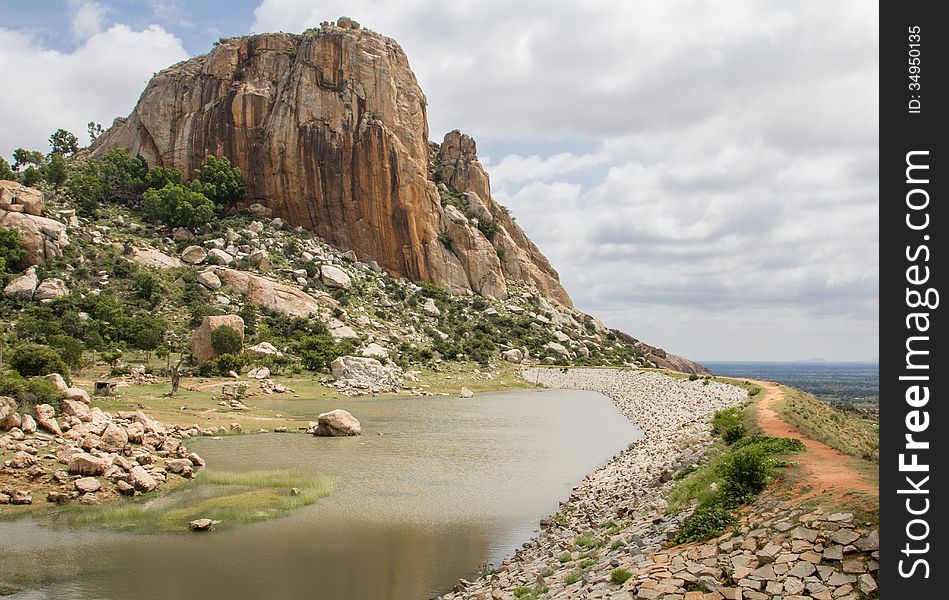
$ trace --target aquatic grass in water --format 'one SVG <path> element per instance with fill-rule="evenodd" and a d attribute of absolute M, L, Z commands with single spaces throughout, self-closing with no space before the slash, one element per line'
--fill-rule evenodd
<path fill-rule="evenodd" d="M 187 530 L 189 521 L 200 518 L 208 518 L 221 522 L 222 526 L 259 522 L 285 516 L 295 510 L 310 505 L 332 493 L 336 484 L 331 479 L 290 471 L 256 471 L 241 473 L 206 471 L 202 472 L 198 481 L 182 486 L 166 495 L 152 495 L 144 499 L 129 499 L 99 508 L 66 507 L 57 522 L 69 526 L 92 526 L 124 531 L 147 532 L 170 532 Z"/>

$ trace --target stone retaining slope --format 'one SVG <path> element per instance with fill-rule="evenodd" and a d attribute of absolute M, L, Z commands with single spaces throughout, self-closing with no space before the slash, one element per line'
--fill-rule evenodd
<path fill-rule="evenodd" d="M 671 489 L 673 473 L 701 458 L 711 442 L 709 421 L 716 410 L 742 401 L 748 396 L 742 388 L 710 381 L 677 379 L 655 372 L 595 369 L 530 369 L 525 378 L 551 387 L 597 391 L 612 398 L 621 412 L 644 431 L 644 437 L 580 482 L 555 518 L 541 520 L 543 531 L 490 573 L 474 582 L 461 581 L 454 591 L 442 598 L 492 600 L 523 598 L 591 599 L 595 598 L 680 600 L 842 598 L 853 600 L 875 593 L 878 552 L 878 533 L 855 525 L 851 513 L 809 512 L 765 494 L 746 512 L 738 530 L 700 544 L 664 549 L 662 544 L 673 536 L 682 515 L 665 515 L 664 495 Z M 629 571 L 631 577 L 623 584 L 614 583 L 609 576 L 617 567 Z"/>

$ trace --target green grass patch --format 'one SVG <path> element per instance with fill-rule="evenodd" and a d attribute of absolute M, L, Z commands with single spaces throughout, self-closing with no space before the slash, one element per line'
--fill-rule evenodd
<path fill-rule="evenodd" d="M 566 575 L 564 579 L 564 584 L 569 586 L 581 580 L 583 576 L 583 572 L 575 571 Z"/>
<path fill-rule="evenodd" d="M 575 538 L 574 542 L 577 547 L 591 549 L 602 546 L 602 542 L 595 536 L 593 532 L 585 532 Z"/>
<path fill-rule="evenodd" d="M 152 495 L 144 499 L 129 499 L 94 509 L 65 507 L 56 520 L 60 525 L 97 527 L 134 532 L 187 531 L 189 521 L 200 518 L 208 518 L 221 522 L 221 526 L 252 523 L 281 517 L 330 495 L 335 488 L 335 481 L 315 476 L 287 471 L 256 471 L 244 473 L 215 472 L 209 470 L 202 473 L 199 480 L 166 495 Z M 290 491 L 294 488 L 299 491 L 295 494 Z"/>
<path fill-rule="evenodd" d="M 617 568 L 612 570 L 610 574 L 610 578 L 612 582 L 622 586 L 625 582 L 632 577 L 632 573 L 624 568 Z"/>

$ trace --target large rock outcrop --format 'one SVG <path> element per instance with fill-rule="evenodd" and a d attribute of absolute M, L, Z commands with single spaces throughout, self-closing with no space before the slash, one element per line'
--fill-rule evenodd
<path fill-rule="evenodd" d="M 229 327 L 239 334 L 242 342 L 244 337 L 244 322 L 242 318 L 236 315 L 222 315 L 218 316 L 204 316 L 201 325 L 192 333 L 191 342 L 191 351 L 194 358 L 200 362 L 210 361 L 219 356 L 212 346 L 212 335 L 215 330 L 221 327 Z"/>
<path fill-rule="evenodd" d="M 345 19 L 298 35 L 279 33 L 224 39 L 209 53 L 170 67 L 153 77 L 129 118 L 119 120 L 96 142 L 92 156 L 101 156 L 110 148 L 121 147 L 145 157 L 150 165 L 176 168 L 189 178 L 208 154 L 227 156 L 248 177 L 244 208 L 257 203 L 292 225 L 302 225 L 337 247 L 354 251 L 363 259 L 374 260 L 395 275 L 432 282 L 455 293 L 470 290 L 501 299 L 507 295 L 505 276 L 523 281 L 568 306 L 571 302 L 546 259 L 490 197 L 486 175 L 466 147 L 445 143 L 440 160 L 453 170 L 449 185 L 474 191 L 503 229 L 489 242 L 476 227 L 455 225 L 447 218 L 434 182 L 429 179 L 430 150 L 425 98 L 400 46 L 394 41 Z"/>

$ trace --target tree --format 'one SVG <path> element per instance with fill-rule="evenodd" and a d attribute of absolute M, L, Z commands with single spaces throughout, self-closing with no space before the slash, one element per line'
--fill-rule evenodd
<path fill-rule="evenodd" d="M 17 173 L 12 169 L 10 165 L 4 157 L 0 157 L 0 180 L 6 180 L 17 181 L 18 179 Z"/>
<path fill-rule="evenodd" d="M 41 171 L 36 167 L 30 166 L 24 171 L 21 183 L 26 186 L 32 187 L 43 181 L 43 176 Z"/>
<path fill-rule="evenodd" d="M 105 131 L 101 124 L 97 123 L 91 120 L 87 125 L 87 129 L 88 135 L 90 139 L 90 144 L 94 142 Z"/>
<path fill-rule="evenodd" d="M 20 232 L 18 228 L 0 227 L 0 275 L 8 273 L 22 260 L 25 254 L 20 237 Z"/>
<path fill-rule="evenodd" d="M 152 305 L 156 305 L 162 291 L 162 283 L 160 277 L 152 271 L 141 271 L 134 276 L 132 283 L 132 287 L 135 291 L 137 297 L 150 303 Z"/>
<path fill-rule="evenodd" d="M 161 167 L 155 167 L 148 170 L 145 176 L 144 185 L 144 189 L 160 189 L 169 184 L 180 184 L 182 180 L 180 172 L 175 169 L 168 169 Z"/>
<path fill-rule="evenodd" d="M 52 373 L 58 373 L 63 374 L 68 372 L 66 365 L 57 351 L 51 347 L 32 343 L 25 343 L 14 348 L 10 361 L 10 367 L 24 377 L 43 376 Z"/>
<path fill-rule="evenodd" d="M 155 223 L 160 223 L 170 227 L 185 227 L 191 229 L 208 224 L 214 216 L 213 203 L 206 197 L 202 193 L 190 190 L 182 185 L 170 183 L 159 190 L 147 190 L 143 196 L 143 209 L 146 219 Z"/>
<path fill-rule="evenodd" d="M 204 166 L 195 172 L 191 185 L 193 190 L 201 193 L 215 204 L 224 207 L 231 207 L 244 198 L 246 188 L 246 182 L 244 176 L 239 167 L 233 166 L 226 157 L 218 158 L 210 154 L 205 160 Z"/>
<path fill-rule="evenodd" d="M 316 371 L 328 367 L 332 361 L 342 354 L 331 335 L 321 334 L 319 335 L 310 335 L 299 338 L 295 345 L 297 354 L 301 357 L 303 367 L 309 370 Z"/>
<path fill-rule="evenodd" d="M 139 201 L 139 196 L 145 189 L 145 180 L 148 170 L 147 162 L 140 155 L 132 156 L 125 149 L 117 148 L 108 151 L 100 162 L 100 176 L 107 185 L 113 198 L 120 201 L 133 203 Z"/>
<path fill-rule="evenodd" d="M 108 186 L 102 179 L 100 175 L 100 165 L 94 161 L 87 161 L 73 167 L 73 171 L 67 180 L 65 186 L 66 194 L 78 205 L 81 214 L 89 214 L 96 210 L 105 197 L 108 191 Z"/>
<path fill-rule="evenodd" d="M 22 148 L 17 148 L 13 154 L 14 161 L 13 166 L 14 170 L 19 171 L 21 167 L 28 165 L 32 165 L 36 167 L 42 167 L 45 163 L 45 156 L 40 151 L 29 151 Z"/>
<path fill-rule="evenodd" d="M 78 138 L 70 132 L 64 129 L 60 128 L 49 137 L 49 141 L 52 155 L 58 154 L 62 156 L 70 156 L 76 153 L 79 147 L 78 142 Z"/>
<path fill-rule="evenodd" d="M 67 168 L 66 163 L 61 154 L 55 152 L 51 157 L 50 161 L 45 170 L 45 178 L 47 182 L 58 188 L 67 180 Z"/>
<path fill-rule="evenodd" d="M 227 354 L 230 355 L 239 355 L 242 351 L 242 339 L 240 334 L 235 330 L 227 326 L 220 326 L 212 331 L 211 336 L 211 345 L 215 353 L 221 355 Z"/>

